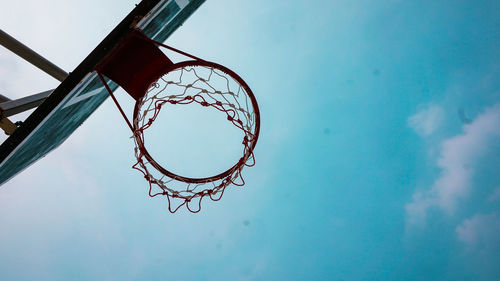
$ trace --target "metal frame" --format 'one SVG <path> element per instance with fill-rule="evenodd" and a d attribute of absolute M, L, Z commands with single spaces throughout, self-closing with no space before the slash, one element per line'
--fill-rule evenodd
<path fill-rule="evenodd" d="M 9 101 L 12 100 L 0 94 L 0 103 L 7 102 L 5 101 Z"/>
<path fill-rule="evenodd" d="M 21 98 L 14 100 L 10 100 L 0 103 L 0 113 L 3 117 L 7 117 L 29 110 L 37 107 L 52 93 L 53 89 L 46 91 L 40 93 Z"/>
<path fill-rule="evenodd" d="M 0 29 L 0 44 L 6 48 L 19 56 L 43 71 L 50 75 L 61 82 L 68 76 L 68 73 L 63 70 L 31 49 Z"/>
<path fill-rule="evenodd" d="M 31 49 L 0 29 L 0 44 L 33 65 L 61 82 L 63 82 L 68 75 L 69 74 Z M 7 135 L 11 135 L 15 130 L 18 127 L 7 118 L 8 117 L 37 107 L 51 94 L 53 90 L 49 90 L 38 94 L 32 95 L 18 99 L 12 100 L 0 94 L 0 127 Z"/>

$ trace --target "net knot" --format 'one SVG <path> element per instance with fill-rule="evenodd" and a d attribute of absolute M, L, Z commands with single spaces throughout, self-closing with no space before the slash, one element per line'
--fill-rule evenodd
<path fill-rule="evenodd" d="M 204 106 L 208 106 L 209 104 L 205 101 L 204 101 L 200 103 L 202 104 L 200 105 Z"/>

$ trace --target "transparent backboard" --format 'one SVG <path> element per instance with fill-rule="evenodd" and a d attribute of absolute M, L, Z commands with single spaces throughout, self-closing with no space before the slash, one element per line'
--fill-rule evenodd
<path fill-rule="evenodd" d="M 150 38 L 162 42 L 166 40 L 205 0 L 143 0 L 92 52 L 54 91 L 26 120 L 11 136 L 0 145 L 0 185 L 6 182 L 11 178 L 59 146 L 110 96 L 94 71 L 95 67 L 115 49 L 129 32 L 135 29 L 139 29 Z M 119 86 L 109 79 L 108 84 L 113 91 Z"/>

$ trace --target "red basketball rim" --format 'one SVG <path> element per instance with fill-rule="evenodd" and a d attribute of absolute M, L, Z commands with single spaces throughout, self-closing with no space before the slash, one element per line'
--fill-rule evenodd
<path fill-rule="evenodd" d="M 260 114 L 258 105 L 256 99 L 251 90 L 244 80 L 234 72 L 226 67 L 215 63 L 201 60 L 192 60 L 190 61 L 185 61 L 174 64 L 167 68 L 159 78 L 167 73 L 180 68 L 191 66 L 199 66 L 217 69 L 225 73 L 234 79 L 245 91 L 250 99 L 255 117 L 255 123 L 254 138 L 249 142 L 248 151 L 242 156 L 243 161 L 239 161 L 229 169 L 219 174 L 210 177 L 200 178 L 194 178 L 181 176 L 169 171 L 158 163 L 149 153 L 145 147 L 139 134 L 133 134 L 140 147 L 141 152 L 150 163 L 154 167 L 163 174 L 173 179 L 188 183 L 204 183 L 219 180 L 228 177 L 236 170 L 240 169 L 251 156 L 257 142 L 259 136 L 260 126 Z M 136 120 L 143 98 L 136 100 L 134 111 L 133 120 Z M 138 130 L 136 122 L 133 122 L 134 130 Z M 152 83 L 157 80 L 150 82 Z"/>

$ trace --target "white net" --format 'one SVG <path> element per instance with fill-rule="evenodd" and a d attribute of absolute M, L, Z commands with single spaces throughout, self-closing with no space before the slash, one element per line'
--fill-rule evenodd
<path fill-rule="evenodd" d="M 150 185 L 149 196 L 165 195 L 168 199 L 170 212 L 174 212 L 185 204 L 191 212 L 198 212 L 201 207 L 201 201 L 205 195 L 215 201 L 220 200 L 226 188 L 230 185 L 240 186 L 244 184 L 241 172 L 244 166 L 254 166 L 253 152 L 258 136 L 260 124 L 258 107 L 255 99 L 251 91 L 244 81 L 232 71 L 222 66 L 212 63 L 201 61 L 191 61 L 175 65 L 173 70 L 169 71 L 151 85 L 145 96 L 136 103 L 133 126 L 134 126 L 135 152 L 137 163 L 132 167 L 142 172 Z M 189 104 L 196 104 L 210 110 L 216 110 L 224 114 L 229 122 L 243 133 L 241 158 L 231 168 L 217 175 L 203 178 L 193 178 L 175 174 L 159 163 L 150 155 L 146 148 L 145 134 L 161 113 L 162 107 L 169 105 L 183 106 Z M 191 208 L 189 203 L 194 200 L 197 207 Z"/>

